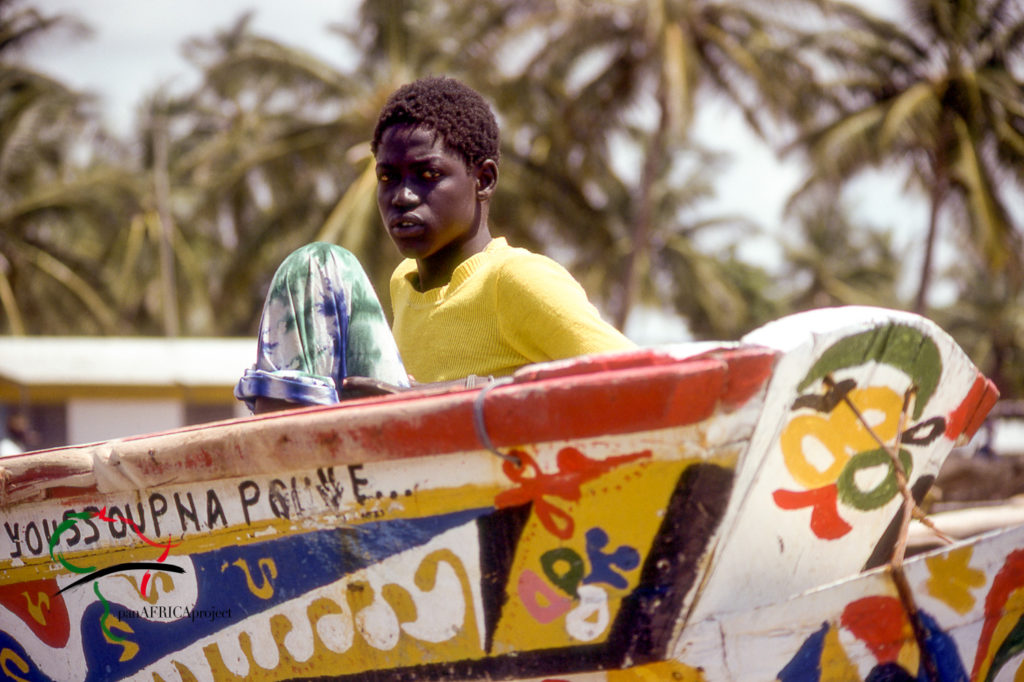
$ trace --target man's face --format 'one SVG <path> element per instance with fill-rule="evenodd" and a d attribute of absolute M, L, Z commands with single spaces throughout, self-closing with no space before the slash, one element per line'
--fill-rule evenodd
<path fill-rule="evenodd" d="M 403 256 L 423 261 L 435 256 L 442 259 L 446 250 L 455 248 L 475 234 L 480 220 L 476 177 L 466 166 L 461 157 L 444 149 L 441 137 L 428 128 L 406 124 L 397 124 L 385 130 L 377 150 L 376 163 L 378 208 L 387 231 Z"/>

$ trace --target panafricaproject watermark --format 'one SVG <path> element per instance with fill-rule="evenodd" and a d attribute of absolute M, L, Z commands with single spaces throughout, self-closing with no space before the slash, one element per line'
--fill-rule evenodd
<path fill-rule="evenodd" d="M 189 619 L 194 623 L 198 621 L 207 621 L 212 622 L 218 619 L 231 618 L 231 608 L 222 609 L 210 608 L 197 609 L 187 606 L 151 605 L 137 610 L 125 609 L 117 609 L 114 616 L 123 621 L 134 619 L 156 620 L 171 619 L 176 620 Z"/>
<path fill-rule="evenodd" d="M 98 580 L 108 575 L 129 570 L 145 570 L 139 589 L 139 595 L 145 598 L 152 569 L 174 573 L 184 573 L 185 569 L 179 566 L 164 563 L 171 549 L 177 546 L 169 540 L 163 544 L 147 537 L 131 518 L 126 518 L 119 515 L 108 515 L 106 507 L 101 510 L 88 510 L 81 513 L 67 513 L 63 522 L 57 526 L 49 539 L 50 557 L 72 573 L 83 576 L 56 591 L 52 596 L 56 597 L 62 593 L 89 582 L 93 582 L 93 591 L 104 607 L 100 619 L 100 626 L 105 636 L 112 642 L 123 642 L 123 637 L 110 630 L 107 620 L 112 614 L 112 605 L 101 593 Z M 110 524 L 120 521 L 130 527 L 142 541 L 149 545 L 164 550 L 156 562 L 122 562 L 100 569 L 96 566 L 79 566 L 68 561 L 61 552 L 55 552 L 62 533 L 72 528 L 79 521 L 87 521 L 94 518 Z M 185 608 L 161 606 L 144 607 L 143 610 Z M 155 584 L 152 592 L 156 595 Z M 191 616 L 194 623 L 196 616 Z"/>

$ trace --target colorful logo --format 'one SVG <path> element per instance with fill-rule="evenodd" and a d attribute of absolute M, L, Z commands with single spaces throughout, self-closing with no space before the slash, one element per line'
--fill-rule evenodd
<path fill-rule="evenodd" d="M 149 538 L 141 531 L 133 520 L 119 515 L 109 516 L 105 507 L 100 510 L 68 514 L 63 522 L 59 524 L 49 539 L 50 557 L 72 573 L 81 574 L 82 577 L 63 587 L 51 596 L 55 596 L 76 587 L 93 581 L 94 592 L 103 605 L 103 614 L 101 618 L 101 626 L 104 633 L 110 640 L 117 642 L 124 639 L 108 628 L 107 621 L 111 614 L 110 604 L 101 593 L 98 580 L 107 575 L 133 570 L 145 570 L 140 589 L 141 595 L 145 597 L 152 569 L 176 573 L 184 573 L 185 569 L 179 566 L 163 563 L 168 556 L 171 549 L 177 545 L 170 542 L 160 543 Z M 121 522 L 127 525 L 142 541 L 151 546 L 164 549 L 157 562 L 123 562 L 99 569 L 95 566 L 79 566 L 69 562 L 60 551 L 55 553 L 61 534 L 73 528 L 76 522 L 95 519 L 109 523 Z"/>

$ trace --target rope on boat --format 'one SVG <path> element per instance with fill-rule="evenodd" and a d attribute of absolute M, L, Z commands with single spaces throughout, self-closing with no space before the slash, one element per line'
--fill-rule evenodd
<path fill-rule="evenodd" d="M 484 402 L 488 393 L 495 388 L 512 383 L 513 377 L 503 377 L 489 383 L 479 391 L 474 401 L 473 408 L 473 422 L 477 436 L 481 443 L 486 449 L 500 458 L 521 467 L 521 462 L 518 457 L 502 452 L 495 447 L 487 431 L 483 413 Z"/>

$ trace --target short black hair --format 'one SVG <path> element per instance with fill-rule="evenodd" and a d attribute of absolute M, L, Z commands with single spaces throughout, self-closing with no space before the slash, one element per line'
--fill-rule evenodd
<path fill-rule="evenodd" d="M 392 93 L 379 115 L 371 145 L 372 152 L 376 155 L 384 132 L 389 127 L 399 124 L 423 125 L 432 129 L 441 136 L 445 147 L 462 157 L 468 168 L 472 168 L 487 158 L 499 162 L 499 129 L 493 112 L 488 104 L 479 93 L 456 79 L 444 76 L 423 78 L 402 86 Z"/>

